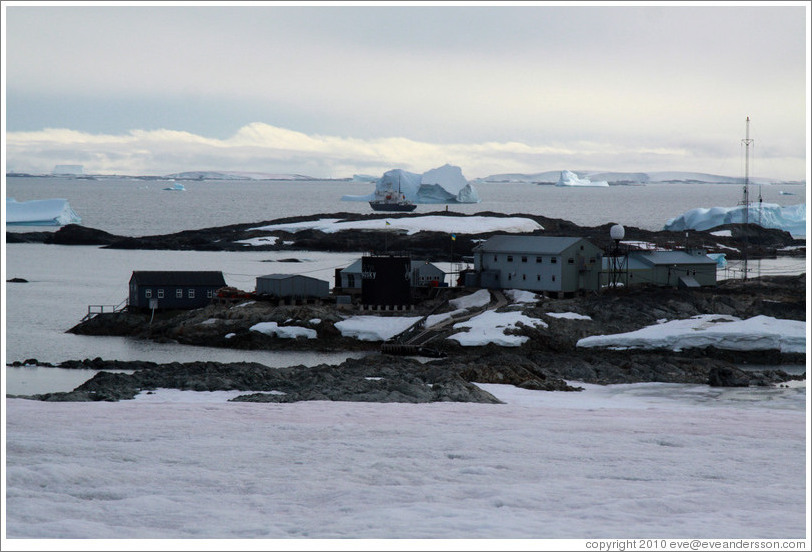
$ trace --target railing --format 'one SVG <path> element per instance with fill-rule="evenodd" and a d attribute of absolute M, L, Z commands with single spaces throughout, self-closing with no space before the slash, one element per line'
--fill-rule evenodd
<path fill-rule="evenodd" d="M 100 314 L 121 312 L 127 308 L 128 304 L 128 300 L 126 297 L 122 302 L 117 305 L 88 305 L 88 313 L 82 318 L 81 323 L 91 319 Z"/>

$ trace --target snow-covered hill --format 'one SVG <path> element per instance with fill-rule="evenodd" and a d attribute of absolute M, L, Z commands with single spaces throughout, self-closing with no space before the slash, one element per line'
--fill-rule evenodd
<path fill-rule="evenodd" d="M 696 183 L 719 184 L 743 184 L 743 177 L 735 177 L 695 172 L 671 171 L 647 172 L 616 172 L 594 171 L 571 171 L 557 170 L 529 174 L 515 173 L 496 174 L 475 180 L 481 182 L 520 182 L 550 184 L 554 184 L 558 182 L 563 172 L 572 172 L 580 179 L 587 179 L 591 181 L 605 181 L 612 185 L 642 185 L 650 183 Z M 760 177 L 750 178 L 750 183 L 756 185 L 760 184 L 766 185 L 787 183 L 787 181 L 776 179 Z"/>
<path fill-rule="evenodd" d="M 171 178 L 185 180 L 319 180 L 309 176 L 295 174 L 276 174 L 256 172 L 238 171 L 189 171 L 166 175 L 166 178 Z"/>

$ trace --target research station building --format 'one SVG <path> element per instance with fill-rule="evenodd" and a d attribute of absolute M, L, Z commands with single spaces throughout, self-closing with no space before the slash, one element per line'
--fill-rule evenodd
<path fill-rule="evenodd" d="M 210 303 L 219 289 L 226 286 L 222 271 L 134 271 L 129 282 L 129 289 L 128 306 L 132 309 L 191 309 L 203 307 Z"/>
<path fill-rule="evenodd" d="M 600 276 L 602 268 L 602 250 L 584 238 L 564 237 L 495 235 L 473 249 L 474 271 L 465 275 L 465 286 L 495 289 L 517 289 L 545 293 L 552 296 L 569 296 L 581 291 L 594 291 L 600 289 Z"/>

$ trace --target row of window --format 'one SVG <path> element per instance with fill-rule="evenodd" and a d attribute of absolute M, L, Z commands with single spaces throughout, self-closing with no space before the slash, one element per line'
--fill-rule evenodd
<path fill-rule="evenodd" d="M 535 263 L 542 263 L 544 258 L 540 256 L 535 256 Z M 514 262 L 514 255 L 507 255 L 506 258 L 507 262 Z M 550 264 L 557 264 L 558 258 L 556 257 L 550 257 Z M 525 263 L 528 262 L 528 256 L 521 256 L 521 262 Z M 494 262 L 498 261 L 498 255 L 494 254 L 493 258 Z M 572 258 L 568 259 L 568 261 L 570 264 L 574 263 L 574 259 Z"/>
<path fill-rule="evenodd" d="M 181 299 L 184 297 L 183 290 L 179 288 L 175 290 L 175 299 Z M 187 298 L 191 299 L 195 299 L 195 289 L 189 288 L 187 291 Z M 165 290 L 162 288 L 157 288 L 157 298 L 161 299 L 165 297 Z M 145 289 L 145 297 L 148 299 L 153 297 L 152 289 Z M 207 298 L 213 298 L 213 290 L 207 290 Z"/>
<path fill-rule="evenodd" d="M 510 273 L 508 273 L 507 278 L 509 281 L 512 280 L 512 276 L 514 276 Z M 551 277 L 551 281 L 556 281 L 556 277 L 557 276 L 553 275 Z M 526 280 L 527 279 L 526 274 L 522 274 L 522 280 Z M 537 274 L 537 281 L 541 281 L 541 276 Z"/>

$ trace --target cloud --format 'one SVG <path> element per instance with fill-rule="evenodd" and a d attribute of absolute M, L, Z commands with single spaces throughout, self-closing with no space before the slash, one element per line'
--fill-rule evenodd
<path fill-rule="evenodd" d="M 231 170 L 310 175 L 317 178 L 344 178 L 356 173 L 380 174 L 395 167 L 419 173 L 449 163 L 460 166 L 467 178 L 474 178 L 507 172 L 533 173 L 549 170 L 578 169 L 631 171 L 690 170 L 738 176 L 738 165 L 736 159 L 727 159 L 727 171 L 720 172 L 720 158 L 704 158 L 699 152 L 705 145 L 694 148 L 689 145 L 622 144 L 615 142 L 585 141 L 550 144 L 535 144 L 517 141 L 470 143 L 428 143 L 400 137 L 369 139 L 303 133 L 258 122 L 244 126 L 227 139 L 211 138 L 188 132 L 171 130 L 134 130 L 124 134 L 95 134 L 66 129 L 46 129 L 34 132 L 8 132 L 6 136 L 7 170 L 34 173 L 48 173 L 57 164 L 83 164 L 87 174 L 109 174 L 153 175 L 192 170 Z M 798 159 L 779 159 L 783 164 L 804 164 L 802 156 Z"/>

